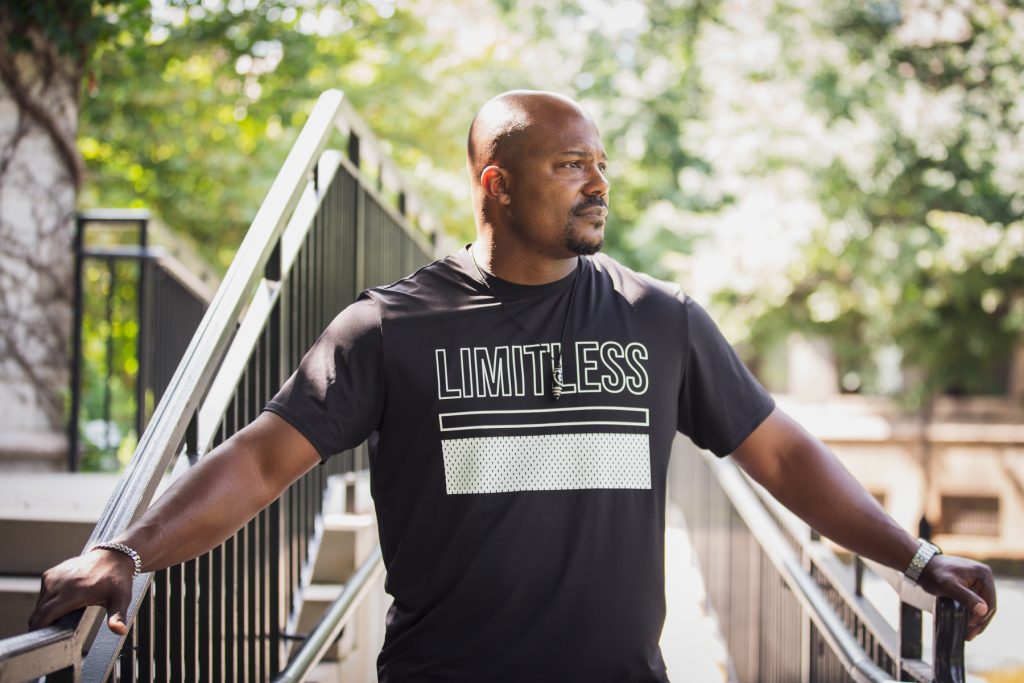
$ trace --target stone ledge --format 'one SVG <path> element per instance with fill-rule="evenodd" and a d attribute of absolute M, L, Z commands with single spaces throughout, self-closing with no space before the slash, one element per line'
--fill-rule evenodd
<path fill-rule="evenodd" d="M 36 472 L 66 470 L 68 447 L 66 434 L 51 432 L 9 432 L 0 434 L 0 471 L 7 472 L 17 471 Z"/>

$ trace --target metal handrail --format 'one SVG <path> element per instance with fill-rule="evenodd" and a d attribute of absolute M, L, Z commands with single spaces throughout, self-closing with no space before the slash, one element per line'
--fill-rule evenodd
<path fill-rule="evenodd" d="M 813 561 L 816 569 L 827 577 L 832 588 L 840 592 L 845 605 L 851 609 L 878 634 L 893 634 L 896 638 L 879 637 L 879 642 L 901 669 L 907 669 L 920 680 L 924 678 L 922 672 L 929 667 L 918 659 L 904 657 L 901 651 L 901 634 L 895 632 L 861 595 L 862 571 L 855 569 L 853 585 L 848 587 L 838 574 L 836 567 L 839 563 L 834 553 L 821 542 L 808 525 L 787 509 L 767 492 L 744 476 L 748 484 L 764 506 L 773 513 L 775 520 L 786 529 L 794 539 L 798 539 L 803 553 Z M 934 614 L 939 621 L 935 630 L 936 646 L 933 650 L 938 659 L 933 669 L 935 676 L 944 680 L 961 681 L 965 678 L 963 644 L 966 633 L 966 610 L 958 603 L 946 598 L 939 598 L 929 593 L 918 584 L 909 580 L 902 572 L 869 559 L 854 555 L 855 566 L 867 567 L 894 590 L 902 604 L 917 610 Z"/>
<path fill-rule="evenodd" d="M 312 669 L 324 656 L 329 648 L 338 638 L 361 602 L 371 589 L 375 580 L 385 571 L 379 544 L 346 583 L 341 593 L 326 610 L 320 620 L 294 655 L 284 670 L 273 679 L 274 683 L 300 683 L 306 679 Z"/>
<path fill-rule="evenodd" d="M 241 315 L 264 288 L 266 268 L 278 252 L 282 236 L 309 184 L 316 186 L 318 164 L 335 130 L 359 136 L 359 144 L 373 151 L 381 149 L 339 90 L 322 93 L 259 209 L 214 298 L 189 345 L 132 458 L 118 482 L 85 548 L 122 533 L 149 505 L 173 458 L 181 454 L 181 445 L 188 437 L 185 451 L 198 456 L 199 411 L 235 333 Z M 29 656 L 33 661 L 49 661 L 46 672 L 81 667 L 81 652 L 88 649 L 102 623 L 102 609 L 92 606 L 70 617 L 73 627 L 45 629 L 20 636 L 14 641 L 19 653 L 52 648 L 53 642 L 72 642 L 72 646 L 46 658 Z M 86 668 L 101 667 L 86 676 L 104 679 L 110 673 L 123 640 L 104 630 L 103 647 L 94 646 L 92 650 L 104 650 L 105 664 L 93 659 Z M 380 176 L 378 186 L 386 180 L 404 199 L 403 204 L 421 206 L 412 189 L 381 153 L 377 159 L 388 177 Z M 130 624 L 142 593 L 149 583 L 136 581 L 132 608 L 127 620 Z M 403 224 L 402 228 L 420 244 L 432 241 Z M 0 673 L 13 670 L 15 665 L 5 661 L 4 649 L 0 649 Z M 419 219 L 424 228 L 433 227 L 428 217 Z M 364 179 L 359 181 L 369 189 L 372 185 Z"/>
<path fill-rule="evenodd" d="M 15 636 L 0 640 L 0 661 L 10 662 L 6 666 L 0 667 L 0 683 L 19 683 L 23 681 L 36 679 L 55 670 L 51 663 L 55 660 L 62 663 L 61 668 L 78 667 L 80 663 L 77 653 L 80 649 L 73 625 L 75 617 L 63 619 L 55 625 L 29 633 Z"/>
<path fill-rule="evenodd" d="M 849 674 L 856 681 L 879 683 L 892 681 L 891 677 L 873 662 L 848 631 L 833 610 L 819 587 L 803 569 L 801 561 L 760 502 L 750 485 L 735 463 L 725 460 L 711 460 L 710 456 L 704 455 L 723 489 L 739 514 L 814 623 L 829 642 Z"/>
<path fill-rule="evenodd" d="M 918 680 L 940 679 L 959 682 L 964 680 L 963 641 L 966 630 L 966 610 L 952 600 L 932 596 L 897 571 L 870 561 L 858 558 L 895 589 L 906 606 L 936 614 L 934 664 L 932 668 L 920 660 L 901 657 L 899 636 L 860 595 L 859 578 L 851 596 L 828 559 L 836 557 L 819 541 L 812 540 L 809 528 L 745 475 L 734 462 L 699 451 L 699 455 L 744 523 L 849 675 L 856 681 L 888 682 L 894 679 L 872 659 L 844 623 L 805 564 L 808 560 L 828 578 L 830 586 L 839 591 L 845 605 L 855 612 L 862 623 L 877 627 L 878 643 L 898 664 L 899 669 L 911 674 Z"/>

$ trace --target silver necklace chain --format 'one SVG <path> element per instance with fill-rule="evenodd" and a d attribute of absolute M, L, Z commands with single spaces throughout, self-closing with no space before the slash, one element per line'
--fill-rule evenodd
<path fill-rule="evenodd" d="M 576 270 L 571 290 L 558 348 L 551 355 L 551 393 L 553 400 L 557 401 L 561 396 L 564 384 L 563 374 L 562 353 L 564 346 L 567 327 L 571 312 L 579 276 L 582 265 L 582 259 L 578 255 Z M 507 316 L 513 320 L 528 336 L 537 346 L 542 346 L 538 339 L 506 305 L 489 284 L 484 273 L 476 260 L 474 250 L 471 245 L 470 250 L 471 258 L 480 278 L 481 282 L 490 294 L 498 303 Z"/>

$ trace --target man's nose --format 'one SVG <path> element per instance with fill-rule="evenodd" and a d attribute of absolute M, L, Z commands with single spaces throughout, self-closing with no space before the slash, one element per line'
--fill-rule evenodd
<path fill-rule="evenodd" d="M 589 196 L 603 196 L 608 194 L 610 188 L 610 184 L 601 169 L 596 166 L 594 166 L 584 192 Z"/>

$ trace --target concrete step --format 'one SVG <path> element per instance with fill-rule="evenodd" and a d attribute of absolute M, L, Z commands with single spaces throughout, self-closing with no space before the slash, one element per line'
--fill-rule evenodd
<path fill-rule="evenodd" d="M 337 683 L 343 680 L 342 663 L 336 660 L 322 661 L 314 667 L 305 680 L 308 683 Z"/>
<path fill-rule="evenodd" d="M 11 473 L 0 477 L 0 547 L 7 549 L 0 556 L 0 575 L 37 575 L 63 560 L 81 553 L 118 479 L 118 475 L 82 473 Z"/>
<path fill-rule="evenodd" d="M 329 481 L 323 505 L 322 531 L 315 547 L 309 584 L 302 590 L 302 603 L 294 623 L 294 631 L 304 635 L 313 629 L 325 610 L 338 598 L 345 584 L 378 543 L 376 525 L 367 472 L 334 475 Z M 380 646 L 375 621 L 383 624 L 384 611 L 365 607 L 360 608 L 341 636 L 325 657 L 326 663 L 316 671 L 314 680 L 374 680 L 375 658 Z M 383 595 L 382 584 L 376 588 Z"/>
<path fill-rule="evenodd" d="M 312 584 L 303 589 L 303 598 L 295 628 L 296 634 L 308 635 L 316 625 L 326 609 L 338 598 L 344 588 L 344 584 Z M 341 635 L 333 647 L 325 654 L 325 660 L 332 661 L 343 660 L 355 647 L 355 628 L 348 627 L 344 629 Z"/>
<path fill-rule="evenodd" d="M 313 566 L 311 583 L 344 583 L 355 571 L 377 544 L 377 535 L 375 517 L 369 514 L 328 514 L 323 516 L 323 532 Z"/>
<path fill-rule="evenodd" d="M 367 470 L 357 472 L 335 475 L 329 478 L 325 495 L 323 509 L 323 514 L 372 514 L 374 509 L 371 493 L 369 475 Z"/>
<path fill-rule="evenodd" d="M 40 586 L 40 579 L 35 577 L 7 577 L 0 577 L 0 639 L 24 633 L 28 630 L 28 620 L 35 606 Z"/>

